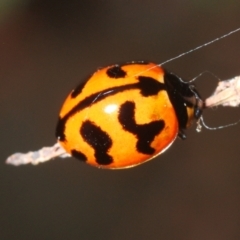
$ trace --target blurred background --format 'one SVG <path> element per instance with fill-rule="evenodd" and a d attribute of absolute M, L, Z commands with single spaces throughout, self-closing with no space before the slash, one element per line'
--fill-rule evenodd
<path fill-rule="evenodd" d="M 136 60 L 145 60 L 160 63 L 240 27 L 240 2 L 236 0 L 193 0 L 146 1 L 140 0 L 70 1 L 42 0 L 0 0 L 0 130 L 1 134 L 0 169 L 0 240 L 55 239 L 116 239 L 213 240 L 240 239 L 240 156 L 239 139 L 240 125 L 217 131 L 204 130 L 200 133 L 195 132 L 195 126 L 187 132 L 187 138 L 184 142 L 178 139 L 169 150 L 154 160 L 135 168 L 116 171 L 96 169 L 71 158 L 63 160 L 58 159 L 36 166 L 28 166 L 16 167 L 5 165 L 5 159 L 14 152 L 23 152 L 53 145 L 56 141 L 54 134 L 59 110 L 66 96 L 75 86 L 98 68 L 114 63 Z M 206 47 L 169 63 L 164 66 L 184 79 L 190 80 L 203 71 L 210 71 L 221 79 L 228 79 L 239 74 L 240 32 Z M 239 109 L 220 108 L 204 111 L 205 122 L 212 127 L 234 122 L 240 119 Z M 195 82 L 203 97 L 209 96 L 219 80 L 206 73 Z"/>

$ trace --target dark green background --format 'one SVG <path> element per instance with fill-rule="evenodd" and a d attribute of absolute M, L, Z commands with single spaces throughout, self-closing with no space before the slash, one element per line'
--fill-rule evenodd
<path fill-rule="evenodd" d="M 49 0 L 25 1 L 0 1 L 0 131 L 1 135 L 0 176 L 0 240 L 104 239 L 117 239 L 212 240 L 240 240 L 240 154 L 239 139 L 240 125 L 217 131 L 204 130 L 200 134 L 196 132 L 194 127 L 187 132 L 188 137 L 186 141 L 177 140 L 169 150 L 154 160 L 133 169 L 117 171 L 98 170 L 73 159 L 57 159 L 36 167 L 32 166 L 15 167 L 4 164 L 6 157 L 17 151 L 24 152 L 55 144 L 54 134 L 59 110 L 63 101 L 72 88 L 98 68 L 114 63 L 136 60 L 147 60 L 159 63 L 240 27 L 240 2 L 236 0 L 229 1 L 189 0 L 150 1 L 134 0 L 79 1 L 75 0 L 63 1 Z M 239 61 L 240 43 L 240 32 L 212 45 L 165 65 L 169 69 L 188 81 L 205 70 L 210 71 L 222 79 L 227 79 L 240 74 Z M 234 122 L 240 118 L 239 109 L 219 109 L 205 111 L 205 120 L 211 127 Z M 207 74 L 197 80 L 197 86 L 204 97 L 209 96 L 216 85 L 217 79 Z"/>

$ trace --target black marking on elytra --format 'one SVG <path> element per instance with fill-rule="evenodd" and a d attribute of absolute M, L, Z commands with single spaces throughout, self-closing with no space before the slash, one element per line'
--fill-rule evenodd
<path fill-rule="evenodd" d="M 144 124 L 137 124 L 135 120 L 135 103 L 130 101 L 126 101 L 125 103 L 121 105 L 118 118 L 122 126 L 125 130 L 130 132 L 137 136 L 137 142 L 136 147 L 139 153 L 140 152 L 146 154 L 153 154 L 156 150 L 150 146 L 156 135 L 157 135 L 164 129 L 165 123 L 163 120 L 152 121 L 152 122 Z"/>
<path fill-rule="evenodd" d="M 58 122 L 57 124 L 55 133 L 58 140 L 62 141 L 66 140 L 65 137 L 65 133 L 64 135 L 65 129 L 65 124 L 66 122 L 64 118 L 60 118 L 59 116 Z"/>
<path fill-rule="evenodd" d="M 145 97 L 151 96 L 156 94 L 160 91 L 166 89 L 166 86 L 162 83 L 150 77 L 139 76 L 137 77 L 139 81 L 136 83 L 128 84 L 120 86 L 109 88 L 99 92 L 94 93 L 85 98 L 81 101 L 66 114 L 63 118 L 59 118 L 56 130 L 56 136 L 58 140 L 63 141 L 65 140 L 65 125 L 68 119 L 76 113 L 100 101 L 109 96 L 115 95 L 115 94 L 129 90 L 134 89 L 139 89 L 141 94 Z"/>
<path fill-rule="evenodd" d="M 202 111 L 196 106 L 194 106 L 193 102 L 187 100 L 187 99 L 196 98 L 200 98 L 199 94 L 193 86 L 184 81 L 177 76 L 172 73 L 165 71 L 164 78 L 164 80 L 168 94 L 170 100 L 175 110 L 175 112 L 177 116 L 178 121 L 180 130 L 185 128 L 187 127 L 188 119 L 187 107 L 192 107 L 196 108 L 196 118 L 201 116 Z M 183 137 L 186 138 L 186 136 Z"/>
<path fill-rule="evenodd" d="M 86 155 L 81 152 L 76 150 L 72 150 L 71 153 L 72 156 L 82 161 L 86 162 L 87 160 L 87 159 Z"/>
<path fill-rule="evenodd" d="M 82 90 L 87 82 L 88 81 L 85 81 L 81 83 L 71 92 L 71 97 L 74 98 L 78 96 L 82 91 Z"/>
<path fill-rule="evenodd" d="M 158 94 L 159 91 L 164 90 L 165 90 L 165 85 L 150 77 L 143 76 L 139 76 L 138 78 L 139 82 L 139 87 L 141 90 L 141 94 L 146 97 Z"/>
<path fill-rule="evenodd" d="M 93 148 L 95 152 L 94 155 L 96 159 L 96 162 L 101 165 L 108 165 L 112 163 L 113 161 L 113 157 L 108 154 L 108 150 L 110 149 L 112 145 L 112 141 L 109 135 L 105 132 L 99 127 L 94 124 L 94 123 L 88 120 L 84 122 L 83 123 L 80 129 L 80 133 L 84 140 L 85 141 Z"/>
<path fill-rule="evenodd" d="M 124 78 L 127 74 L 121 67 L 120 65 L 115 65 L 113 66 L 108 69 L 107 69 L 106 73 L 108 76 L 108 77 L 117 79 L 118 78 Z"/>

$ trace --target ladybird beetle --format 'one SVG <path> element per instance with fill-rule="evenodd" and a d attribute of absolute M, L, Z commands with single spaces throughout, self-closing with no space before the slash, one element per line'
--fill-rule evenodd
<path fill-rule="evenodd" d="M 198 120 L 201 116 L 203 108 L 203 102 L 194 86 L 185 82 L 177 76 L 165 70 L 160 66 L 156 64 L 147 62 L 133 62 L 125 64 L 109 66 L 96 71 L 88 80 L 81 84 L 74 90 L 69 95 L 62 106 L 56 130 L 56 136 L 61 146 L 72 156 L 98 168 L 117 169 L 132 167 L 147 161 L 155 157 L 165 151 L 173 142 L 178 135 L 182 139 L 186 137 L 183 130 L 190 126 L 193 120 Z"/>

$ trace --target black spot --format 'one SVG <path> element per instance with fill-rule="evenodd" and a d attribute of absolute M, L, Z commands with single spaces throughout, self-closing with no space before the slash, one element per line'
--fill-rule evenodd
<path fill-rule="evenodd" d="M 72 156 L 82 161 L 86 162 L 87 161 L 87 157 L 81 152 L 76 150 L 72 150 L 71 153 Z"/>
<path fill-rule="evenodd" d="M 121 67 L 120 65 L 116 65 L 108 69 L 106 73 L 109 76 L 107 77 L 114 78 L 124 78 L 127 74 Z"/>
<path fill-rule="evenodd" d="M 65 121 L 63 117 L 63 119 L 59 118 L 58 121 L 56 129 L 56 133 L 55 133 L 57 137 L 57 138 L 59 141 L 63 141 L 67 140 L 65 138 L 65 133 L 64 135 L 65 129 Z"/>
<path fill-rule="evenodd" d="M 85 81 L 81 83 L 71 92 L 71 97 L 74 98 L 78 96 L 82 91 L 82 90 L 87 82 L 88 81 Z"/>
<path fill-rule="evenodd" d="M 137 124 L 135 120 L 135 104 L 134 102 L 126 101 L 120 108 L 119 115 L 118 117 L 119 121 L 124 129 L 136 135 L 138 140 L 137 142 L 137 146 L 136 146 L 138 151 L 145 154 L 153 154 L 156 150 L 150 146 L 152 141 L 153 141 L 155 136 L 159 134 L 164 128 L 165 124 L 163 120 L 154 121 L 149 123 L 143 124 Z"/>
<path fill-rule="evenodd" d="M 83 123 L 80 129 L 80 133 L 85 141 L 93 148 L 95 152 L 94 155 L 96 159 L 96 162 L 101 165 L 108 165 L 112 163 L 113 162 L 113 158 L 107 153 L 109 149 L 112 145 L 112 141 L 111 139 L 107 133 L 101 130 L 101 128 L 97 126 L 92 122 L 88 120 Z"/>
<path fill-rule="evenodd" d="M 159 82 L 155 79 L 150 77 L 140 76 L 138 77 L 139 83 L 139 87 L 141 90 L 141 94 L 146 97 L 158 94 L 159 91 L 164 90 L 165 90 L 165 85 L 163 83 Z"/>

